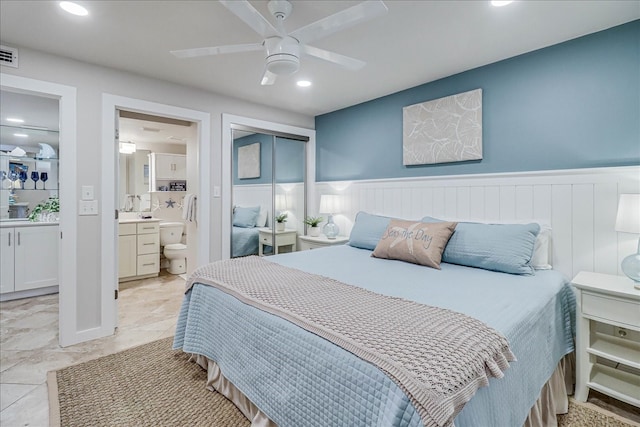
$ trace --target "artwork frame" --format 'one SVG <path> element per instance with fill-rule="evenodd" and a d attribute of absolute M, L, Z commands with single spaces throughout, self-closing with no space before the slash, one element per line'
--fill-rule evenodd
<path fill-rule="evenodd" d="M 403 107 L 403 165 L 407 166 L 459 162 L 482 159 L 482 88 L 473 90 L 408 106 Z"/>
<path fill-rule="evenodd" d="M 261 163 L 260 152 L 260 142 L 259 142 L 238 147 L 238 162 L 237 166 L 238 172 L 238 179 L 251 179 L 260 178 L 261 172 L 260 167 Z"/>

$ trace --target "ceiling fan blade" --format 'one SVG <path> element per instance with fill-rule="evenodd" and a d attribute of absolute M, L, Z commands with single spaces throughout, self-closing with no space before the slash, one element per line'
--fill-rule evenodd
<path fill-rule="evenodd" d="M 277 75 L 265 68 L 265 70 L 261 81 L 261 85 L 265 86 L 268 85 L 272 85 L 275 83 Z"/>
<path fill-rule="evenodd" d="M 221 54 L 233 53 L 263 50 L 264 48 L 262 43 L 254 43 L 250 44 L 228 45 L 225 46 L 208 47 L 179 50 L 170 51 L 170 53 L 179 58 L 189 58 Z"/>
<path fill-rule="evenodd" d="M 333 52 L 311 46 L 307 45 L 302 45 L 302 51 L 306 54 L 330 62 L 340 65 L 348 69 L 352 70 L 356 70 L 360 69 L 367 64 L 363 61 Z"/>
<path fill-rule="evenodd" d="M 334 33 L 372 19 L 382 15 L 388 11 L 387 7 L 382 0 L 369 0 L 361 3 L 317 21 L 288 34 L 303 43 L 306 43 L 326 37 Z"/>
<path fill-rule="evenodd" d="M 264 38 L 271 36 L 278 35 L 279 33 L 267 19 L 262 15 L 246 0 L 219 0 L 221 4 L 225 6 L 229 10 Z"/>

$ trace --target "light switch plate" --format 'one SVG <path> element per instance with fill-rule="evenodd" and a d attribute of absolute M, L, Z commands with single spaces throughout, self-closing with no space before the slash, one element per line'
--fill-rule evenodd
<path fill-rule="evenodd" d="M 94 187 L 89 185 L 85 185 L 87 186 L 82 186 L 82 190 L 81 197 L 82 200 L 93 200 L 94 198 Z"/>
<path fill-rule="evenodd" d="M 217 198 L 220 197 L 221 197 L 221 190 L 219 186 L 214 186 L 213 189 L 213 196 Z"/>
<path fill-rule="evenodd" d="M 80 200 L 79 203 L 79 215 L 84 215 L 82 216 L 91 215 L 98 215 L 98 201 L 96 200 Z"/>

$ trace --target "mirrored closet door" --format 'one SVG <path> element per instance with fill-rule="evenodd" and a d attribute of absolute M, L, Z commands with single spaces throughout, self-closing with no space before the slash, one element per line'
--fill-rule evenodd
<path fill-rule="evenodd" d="M 297 250 L 297 236 L 304 234 L 304 220 L 306 213 L 306 145 L 308 138 L 295 135 L 278 134 L 240 126 L 233 127 L 232 200 L 231 257 L 254 255 L 264 256 Z"/>

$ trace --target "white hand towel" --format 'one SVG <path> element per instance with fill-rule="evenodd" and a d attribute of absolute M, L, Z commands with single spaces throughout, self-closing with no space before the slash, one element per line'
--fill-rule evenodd
<path fill-rule="evenodd" d="M 182 216 L 183 220 L 190 222 L 196 222 L 196 203 L 197 197 L 193 194 L 188 194 L 184 196 L 183 205 L 183 209 Z"/>

